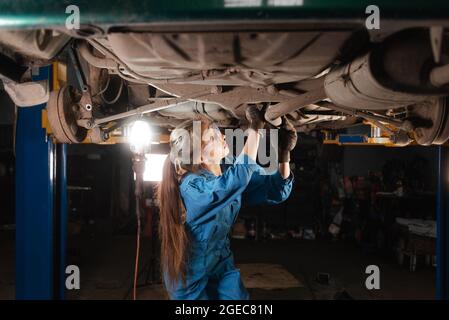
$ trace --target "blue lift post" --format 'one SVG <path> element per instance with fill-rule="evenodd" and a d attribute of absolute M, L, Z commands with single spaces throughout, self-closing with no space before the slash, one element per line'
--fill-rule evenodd
<path fill-rule="evenodd" d="M 64 299 L 65 244 L 67 220 L 66 146 L 53 144 L 42 127 L 42 112 L 46 104 L 31 107 L 18 109 L 15 146 L 16 154 L 16 299 Z M 52 66 L 39 68 L 38 74 L 32 76 L 34 81 L 46 79 L 52 84 Z"/>
<path fill-rule="evenodd" d="M 59 192 L 58 197 L 58 205 L 59 211 L 57 224 L 59 232 L 58 238 L 59 238 L 58 254 L 54 260 L 59 269 L 59 273 L 57 277 L 59 283 L 56 289 L 56 296 L 62 300 L 65 298 L 65 280 L 66 276 L 65 271 L 66 266 L 67 238 L 68 215 L 67 172 L 67 144 L 58 144 L 56 158 L 57 156 L 57 184 Z"/>
<path fill-rule="evenodd" d="M 437 287 L 437 298 L 443 300 L 449 300 L 449 148 L 447 147 L 440 146 L 438 152 L 438 179 L 437 202 Z"/>

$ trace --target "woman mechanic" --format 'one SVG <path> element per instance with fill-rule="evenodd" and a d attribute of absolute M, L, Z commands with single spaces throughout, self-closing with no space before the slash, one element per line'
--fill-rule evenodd
<path fill-rule="evenodd" d="M 278 170 L 269 175 L 255 162 L 260 138 L 259 132 L 265 125 L 263 114 L 256 107 L 247 107 L 246 114 L 249 125 L 246 142 L 241 153 L 227 169 L 223 171 L 220 163 L 230 152 L 224 137 L 216 125 L 207 121 L 189 121 L 174 129 L 170 136 L 171 151 L 164 164 L 162 180 L 157 190 L 160 213 L 159 235 L 161 240 L 161 267 L 165 285 L 171 299 L 191 300 L 196 299 L 221 299 L 232 300 L 250 299 L 247 291 L 243 285 L 239 271 L 234 265 L 233 255 L 230 249 L 229 235 L 233 224 L 236 220 L 242 201 L 250 205 L 259 204 L 277 204 L 287 199 L 292 189 L 293 177 L 289 167 L 290 152 L 295 147 L 297 139 L 296 130 L 285 117 L 278 133 Z M 198 150 L 194 151 L 195 141 Z"/>

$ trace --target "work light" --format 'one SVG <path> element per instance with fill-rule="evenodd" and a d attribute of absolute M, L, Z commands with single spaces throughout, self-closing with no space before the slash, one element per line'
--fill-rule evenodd
<path fill-rule="evenodd" d="M 143 154 L 149 146 L 151 141 L 152 132 L 149 123 L 142 120 L 138 120 L 131 124 L 129 131 L 128 140 L 130 144 L 131 150 L 133 153 Z"/>

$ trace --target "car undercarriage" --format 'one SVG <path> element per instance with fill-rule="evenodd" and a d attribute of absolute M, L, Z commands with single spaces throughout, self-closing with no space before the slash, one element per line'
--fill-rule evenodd
<path fill-rule="evenodd" d="M 75 32 L 60 28 L 13 30 L 0 30 L 0 49 L 2 64 L 9 63 L 9 68 L 2 68 L 2 78 L 5 89 L 18 107 L 48 101 L 48 118 L 55 140 L 64 143 L 81 143 L 88 137 L 91 142 L 98 143 L 106 142 L 114 130 L 119 130 L 131 119 L 143 117 L 162 130 L 169 131 L 184 120 L 203 116 L 216 122 L 223 128 L 246 127 L 245 110 L 251 104 L 265 111 L 265 118 L 272 127 L 280 126 L 280 117 L 286 115 L 299 132 L 309 133 L 318 130 L 335 131 L 366 123 L 381 129 L 390 139 L 392 145 L 402 146 L 414 143 L 421 145 L 442 145 L 449 139 L 449 35 L 444 25 L 428 25 L 412 24 L 382 28 L 382 32 L 372 32 L 356 23 L 338 23 L 305 24 L 281 22 L 259 23 L 186 24 L 172 24 L 156 27 L 139 26 L 113 27 L 106 30 L 93 26 L 85 27 Z M 43 84 L 40 88 L 29 84 L 31 68 L 52 62 L 61 63 L 71 70 L 74 78 L 58 90 L 50 92 Z"/>

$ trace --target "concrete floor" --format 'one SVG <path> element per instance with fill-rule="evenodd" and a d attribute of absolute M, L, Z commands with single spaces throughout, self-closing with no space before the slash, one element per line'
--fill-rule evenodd
<path fill-rule="evenodd" d="M 274 261 L 282 265 L 301 281 L 306 284 L 307 290 L 271 292 L 255 292 L 254 298 L 261 299 L 265 298 L 294 299 L 332 299 L 335 293 L 345 290 L 353 299 L 435 299 L 435 268 L 423 266 L 418 268 L 416 272 L 409 272 L 407 267 L 398 265 L 395 260 L 371 254 L 363 254 L 361 249 L 350 243 L 338 242 L 295 240 L 273 240 L 265 243 L 255 243 L 248 241 L 234 242 L 236 261 L 242 263 L 251 262 Z M 379 265 L 381 275 L 380 280 L 381 290 L 366 290 L 365 285 L 366 276 L 365 269 L 369 265 Z M 330 286 L 321 285 L 315 281 L 317 272 L 325 272 L 331 275 Z"/>
<path fill-rule="evenodd" d="M 262 289 L 248 289 L 252 299 L 333 299 L 335 294 L 344 290 L 354 299 L 435 299 L 435 267 L 419 266 L 416 272 L 409 272 L 406 266 L 399 266 L 393 259 L 370 254 L 364 254 L 356 245 L 340 242 L 328 242 L 320 240 L 311 241 L 301 240 L 272 240 L 265 242 L 255 242 L 247 240 L 232 240 L 236 263 L 269 263 L 280 264 L 300 281 L 304 286 L 295 288 L 266 290 Z M 67 299 L 123 299 L 130 288 L 134 265 L 135 238 L 131 236 L 87 236 L 82 239 L 78 239 L 76 243 L 82 250 L 71 250 L 69 263 L 78 264 L 81 274 L 81 290 L 68 292 Z M 14 236 L 12 232 L 0 231 L 0 299 L 14 299 Z M 381 290 L 367 290 L 364 285 L 366 277 L 365 267 L 372 264 L 378 265 L 381 273 Z M 139 288 L 139 299 L 165 299 L 166 295 L 161 285 L 156 284 Z M 325 272 L 331 275 L 330 285 L 321 285 L 314 281 L 317 272 Z M 148 261 L 149 241 L 144 241 L 142 250 L 141 265 Z M 140 281 L 144 281 L 145 272 Z"/>

